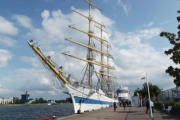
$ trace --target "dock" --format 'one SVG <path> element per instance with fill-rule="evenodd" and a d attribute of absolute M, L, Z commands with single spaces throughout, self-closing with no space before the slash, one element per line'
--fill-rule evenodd
<path fill-rule="evenodd" d="M 90 112 L 80 114 L 76 114 L 64 117 L 57 118 L 54 120 L 152 120 L 149 116 L 150 115 L 145 113 L 146 108 L 144 107 L 126 107 L 125 111 L 123 108 L 124 107 L 118 107 L 117 111 L 114 112 L 113 108 L 111 107 L 109 108 L 103 109 Z M 153 114 L 153 120 L 178 120 L 177 118 L 174 118 L 165 113 L 162 113 L 156 110 L 155 110 Z"/>

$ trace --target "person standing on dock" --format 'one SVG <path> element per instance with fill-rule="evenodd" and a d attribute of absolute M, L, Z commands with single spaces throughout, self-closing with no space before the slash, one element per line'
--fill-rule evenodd
<path fill-rule="evenodd" d="M 125 110 L 126 105 L 126 101 L 124 99 L 122 102 L 124 109 Z"/>
<path fill-rule="evenodd" d="M 117 107 L 117 105 L 115 101 L 113 104 L 114 109 L 114 113 L 116 111 Z"/>
<path fill-rule="evenodd" d="M 150 105 L 152 109 L 153 114 L 154 112 L 154 105 L 153 101 L 150 101 Z"/>
<path fill-rule="evenodd" d="M 150 107 L 149 103 L 150 104 L 149 100 L 147 98 L 146 105 L 146 114 L 147 114 L 150 108 L 148 107 Z"/>

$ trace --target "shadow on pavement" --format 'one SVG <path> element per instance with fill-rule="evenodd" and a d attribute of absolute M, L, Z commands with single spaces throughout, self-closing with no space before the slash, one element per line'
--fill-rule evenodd
<path fill-rule="evenodd" d="M 118 111 L 116 112 L 123 113 L 137 113 L 137 111 Z"/>

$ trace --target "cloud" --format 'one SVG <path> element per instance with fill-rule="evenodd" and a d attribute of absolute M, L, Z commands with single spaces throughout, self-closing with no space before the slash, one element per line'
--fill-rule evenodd
<path fill-rule="evenodd" d="M 160 28 L 151 28 L 147 29 L 142 29 L 134 32 L 124 33 L 117 31 L 114 32 L 114 37 L 112 41 L 114 45 L 122 46 L 135 47 L 137 47 L 135 48 L 142 47 L 138 45 L 144 45 L 140 42 L 147 40 L 148 39 L 150 39 L 159 35 L 161 31 Z"/>
<path fill-rule="evenodd" d="M 8 51 L 4 49 L 0 49 L 0 67 L 5 67 L 6 66 L 8 61 L 12 58 L 12 54 Z"/>
<path fill-rule="evenodd" d="M 154 25 L 154 22 L 152 21 L 144 25 L 144 27 L 150 27 Z"/>
<path fill-rule="evenodd" d="M 8 47 L 14 47 L 16 45 L 16 41 L 11 39 L 11 38 L 1 35 L 0 36 L 0 44 L 1 44 Z"/>
<path fill-rule="evenodd" d="M 173 22 L 175 20 L 173 19 L 168 19 L 170 20 L 161 21 L 163 22 L 159 23 L 160 26 L 165 25 L 167 25 Z"/>
<path fill-rule="evenodd" d="M 63 49 L 63 48 L 66 42 L 67 44 L 68 42 L 64 40 L 64 38 L 73 36 L 73 40 L 81 41 L 81 42 L 85 43 L 84 39 L 87 39 L 87 35 L 85 35 L 72 29 L 68 28 L 68 26 L 73 24 L 74 25 L 80 29 L 86 31 L 87 33 L 88 23 L 87 25 L 87 20 L 79 15 L 74 13 L 64 14 L 61 11 L 61 10 L 52 11 L 44 10 L 41 14 L 43 20 L 42 21 L 42 28 L 35 28 L 28 33 L 28 36 L 33 39 L 38 40 L 41 45 L 47 48 L 50 46 L 54 46 L 52 47 L 55 48 Z M 114 25 L 114 21 L 104 16 L 97 10 L 92 10 L 94 19 L 96 16 L 98 21 L 99 19 L 100 23 L 106 23 L 108 29 L 113 23 Z M 94 27 L 94 24 L 92 24 L 92 29 L 97 31 L 97 35 L 99 35 L 101 31 Z M 88 10 L 78 10 L 81 12 L 87 16 Z M 58 46 L 61 45 L 61 47 Z"/>
<path fill-rule="evenodd" d="M 19 91 L 14 92 L 13 90 L 6 88 L 1 84 L 0 85 L 0 93 L 2 98 L 2 96 L 5 97 L 9 97 L 7 98 L 12 97 L 14 96 L 12 95 L 14 95 Z"/>
<path fill-rule="evenodd" d="M 24 92 L 22 91 L 24 91 L 28 90 L 31 95 L 31 97 L 35 98 L 44 97 L 47 99 L 52 99 L 52 98 L 56 99 L 60 97 L 62 98 L 67 97 L 66 95 L 62 94 L 62 92 L 63 88 L 57 84 L 54 89 L 53 84 L 53 83 L 55 79 L 57 83 L 57 79 L 56 78 L 50 71 L 46 70 L 41 66 L 41 67 L 35 69 L 33 68 L 25 68 L 17 69 L 14 71 L 13 72 L 13 76 L 5 76 L 1 78 L 2 81 L 6 81 L 4 84 L 5 87 L 6 85 L 6 89 L 2 88 L 2 90 L 0 87 L 0 93 L 4 91 L 3 95 L 8 96 L 5 94 L 9 94 L 9 97 L 18 96 Z M 10 83 L 12 84 L 9 84 Z"/>
<path fill-rule="evenodd" d="M 148 43 L 151 39 L 157 36 L 159 36 L 159 34 L 161 30 L 158 28 L 151 28 L 147 29 L 142 29 L 134 32 L 124 33 L 116 31 L 112 40 L 113 44 L 113 52 L 112 50 L 113 55 L 116 55 L 116 59 L 115 62 L 117 66 L 117 70 L 116 70 L 115 74 L 119 76 L 120 82 L 119 81 L 120 84 L 131 85 L 137 86 L 137 85 L 142 83 L 143 82 L 139 79 L 147 73 L 150 81 L 151 82 L 160 86 L 161 87 L 168 88 L 173 85 L 173 81 L 171 80 L 172 78 L 167 75 L 166 76 L 165 70 L 169 65 L 173 65 L 173 64 L 169 59 L 168 57 L 164 55 L 161 51 L 158 51 L 154 48 Z M 122 82 L 125 81 L 127 82 Z"/>
<path fill-rule="evenodd" d="M 127 13 L 129 12 L 127 4 L 124 3 L 123 0 L 117 0 L 119 5 L 121 6 L 125 13 L 125 14 L 129 14 Z"/>
<path fill-rule="evenodd" d="M 1 96 L 6 97 L 4 96 L 9 97 L 9 95 L 10 95 L 12 91 L 8 89 L 1 87 L 0 88 L 0 92 Z"/>
<path fill-rule="evenodd" d="M 16 70 L 16 78 L 18 78 L 16 79 L 21 78 L 26 81 L 22 82 L 25 83 L 30 83 L 27 85 L 29 85 L 28 87 L 36 89 L 40 89 L 41 87 L 41 85 L 47 88 L 43 88 L 45 89 L 50 89 L 49 84 L 50 86 L 49 78 L 50 74 L 49 77 L 47 73 L 47 75 L 44 75 L 44 74 L 46 71 L 42 69 L 24 69 L 26 68 L 22 69 L 24 68 Z M 29 73 L 27 74 L 21 74 L 23 73 Z M 21 82 L 23 81 L 19 79 L 19 80 L 17 81 L 21 81 Z M 30 76 L 32 77 L 27 77 Z"/>
<path fill-rule="evenodd" d="M 35 57 L 31 57 L 23 56 L 20 58 L 22 62 L 28 63 L 32 63 L 30 64 L 34 67 L 40 67 L 40 63 L 41 65 L 40 61 L 41 60 L 39 60 Z"/>
<path fill-rule="evenodd" d="M 0 33 L 10 35 L 16 35 L 18 33 L 18 29 L 14 26 L 12 22 L 10 22 L 4 18 L 5 17 L 0 16 Z"/>
<path fill-rule="evenodd" d="M 44 10 L 41 14 L 41 17 L 44 19 L 48 19 L 50 15 L 49 11 L 48 10 Z"/>
<path fill-rule="evenodd" d="M 33 27 L 31 23 L 31 22 L 30 18 L 24 15 L 13 15 L 13 17 L 16 21 L 17 20 L 18 23 L 23 26 L 23 27 L 32 29 Z"/>
<path fill-rule="evenodd" d="M 159 36 L 160 32 L 161 32 L 160 28 L 152 28 L 148 29 L 144 29 L 137 32 L 139 32 L 139 37 L 146 39 L 150 39 L 154 37 Z"/>
<path fill-rule="evenodd" d="M 12 76 L 6 76 L 1 79 L 4 81 L 12 83 L 10 84 L 16 84 L 16 85 L 17 86 L 12 86 L 12 89 L 23 90 L 25 91 L 27 88 L 31 90 L 36 90 L 47 91 L 52 89 L 49 77 L 52 74 L 46 74 L 45 75 L 46 71 L 42 69 L 37 69 L 29 68 L 31 69 L 22 68 L 20 69 L 18 69 L 14 71 L 14 75 Z M 5 86 L 9 87 L 12 85 L 7 85 Z M 22 84 L 17 84 L 15 83 L 20 83 Z"/>

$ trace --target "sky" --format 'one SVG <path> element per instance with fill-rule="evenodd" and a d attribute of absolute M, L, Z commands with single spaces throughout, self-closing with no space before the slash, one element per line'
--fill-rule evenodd
<path fill-rule="evenodd" d="M 87 3 L 82 0 L 15 0 L 0 0 L 0 80 L 0 97 L 18 97 L 27 90 L 28 90 L 32 98 L 41 97 L 48 99 L 63 99 L 67 97 L 57 85 L 53 87 L 53 82 L 57 80 L 52 73 L 46 69 L 38 58 L 28 46 L 27 41 L 32 39 L 37 42 L 36 44 L 40 45 L 42 50 L 46 55 L 50 55 L 53 61 L 55 61 L 59 66 L 63 65 L 67 74 L 72 74 L 73 79 L 82 80 L 82 68 L 87 64 L 60 54 L 65 52 L 82 57 L 86 57 L 87 50 L 64 40 L 64 38 L 71 38 L 76 41 L 84 43 L 87 43 L 87 36 L 68 27 L 69 25 L 73 25 L 85 31 L 88 31 L 88 21 L 82 17 L 72 12 L 73 8 L 86 15 L 87 15 L 88 9 Z M 94 8 L 92 9 L 93 18 L 106 25 L 105 28 L 108 34 L 104 33 L 103 38 L 108 40 L 111 44 L 112 49 L 110 53 L 113 55 L 114 59 L 110 61 L 110 64 L 116 67 L 115 71 L 110 72 L 118 78 L 113 80 L 113 84 L 116 84 L 116 87 L 124 86 L 128 86 L 132 94 L 134 89 L 141 88 L 144 81 L 140 79 L 146 75 L 147 75 L 147 79 L 153 84 L 157 85 L 164 90 L 170 88 L 175 87 L 172 77 L 165 73 L 166 68 L 170 65 L 174 65 L 170 59 L 164 53 L 164 51 L 171 47 L 167 39 L 159 36 L 160 32 L 165 31 L 177 33 L 177 29 L 178 23 L 176 19 L 178 15 L 176 11 L 180 9 L 180 0 L 96 0 L 92 1 L 103 10 L 101 12 Z M 100 35 L 99 29 L 92 27 L 95 35 Z M 100 56 L 96 54 L 97 60 Z M 96 40 L 93 41 L 98 44 Z M 100 68 L 94 67 L 98 70 Z"/>

